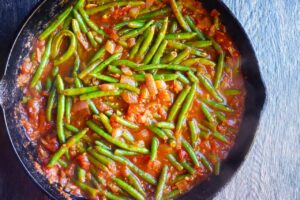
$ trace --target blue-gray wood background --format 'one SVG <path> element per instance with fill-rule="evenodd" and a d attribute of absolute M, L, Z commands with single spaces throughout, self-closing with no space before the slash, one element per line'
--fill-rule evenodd
<path fill-rule="evenodd" d="M 223 0 L 237 17 L 247 32 L 256 52 L 267 89 L 267 100 L 260 123 L 254 145 L 238 173 L 232 180 L 215 198 L 219 200 L 254 200 L 258 199 L 267 200 L 300 200 L 300 77 L 300 0 Z M 12 151 L 12 150 L 2 124 L 0 132 L 0 200 L 47 199 L 31 181 L 21 167 Z M 36 0 L 0 0 L 0 72 L 3 73 L 6 57 L 17 31 L 22 23 L 40 1 Z M 0 116 L 0 123 L 4 124 L 3 118 Z"/>

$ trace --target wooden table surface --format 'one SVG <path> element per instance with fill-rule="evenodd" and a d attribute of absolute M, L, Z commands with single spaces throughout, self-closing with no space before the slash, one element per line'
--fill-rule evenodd
<path fill-rule="evenodd" d="M 237 174 L 227 186 L 217 195 L 215 199 L 230 200 L 260 199 L 265 200 L 300 200 L 300 194 L 300 69 L 300 0 L 225 0 L 224 1 L 237 17 L 247 32 L 256 52 L 267 89 L 267 99 L 258 130 L 255 142 L 246 160 Z M 48 199 L 29 178 L 25 173 L 13 152 L 6 134 L 3 124 L 0 133 L 0 200 L 18 200 L 29 199 L 36 200 Z M 40 0 L 1 0 L 0 11 L 0 45 L 0 73 L 3 73 L 7 55 L 17 31 L 22 23 Z M 5 124 L 1 114 L 0 123 Z"/>

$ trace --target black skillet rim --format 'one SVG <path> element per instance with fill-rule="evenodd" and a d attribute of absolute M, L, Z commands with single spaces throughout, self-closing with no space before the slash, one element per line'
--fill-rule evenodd
<path fill-rule="evenodd" d="M 182 195 L 179 199 L 211 199 L 226 185 L 239 169 L 253 143 L 261 112 L 266 98 L 265 87 L 260 74 L 259 67 L 252 45 L 247 35 L 239 22 L 226 5 L 221 0 L 202 0 L 204 7 L 209 10 L 216 8 L 221 14 L 222 23 L 226 26 L 229 33 L 236 45 L 238 41 L 243 41 L 243 46 L 235 45 L 241 53 L 242 57 L 247 56 L 248 59 L 242 64 L 242 70 L 245 77 L 245 86 L 248 93 L 245 104 L 245 111 L 240 129 L 234 146 L 231 150 L 227 158 L 223 163 L 220 176 L 214 176 L 198 185 L 194 186 L 192 190 Z M 54 185 L 49 184 L 46 178 L 36 171 L 31 160 L 27 158 L 26 152 L 21 152 L 20 147 L 30 151 L 35 147 L 30 145 L 24 147 L 19 146 L 14 141 L 19 140 L 10 133 L 15 132 L 25 131 L 15 126 L 17 122 L 14 109 L 18 105 L 21 95 L 17 88 L 8 88 L 16 83 L 17 70 L 13 68 L 18 61 L 11 61 L 11 59 L 19 55 L 24 55 L 29 52 L 25 50 L 16 53 L 15 48 L 23 44 L 22 38 L 27 27 L 30 22 L 47 3 L 47 0 L 43 0 L 28 18 L 20 30 L 13 44 L 7 60 L 4 78 L 8 89 L 12 89 L 12 95 L 13 101 L 6 100 L 3 105 L 3 110 L 6 128 L 12 145 L 17 156 L 27 173 L 36 184 L 50 197 L 54 199 L 64 199 L 63 195 L 58 191 Z M 241 138 L 242 132 L 247 132 L 247 138 Z M 254 97 L 249 97 L 249 91 L 254 93 Z M 246 103 L 251 103 L 249 108 Z M 10 80 L 7 80 L 11 74 Z M 237 144 L 240 140 L 241 144 Z M 8 66 L 13 65 L 12 68 Z M 59 0 L 55 2 L 60 2 Z"/>

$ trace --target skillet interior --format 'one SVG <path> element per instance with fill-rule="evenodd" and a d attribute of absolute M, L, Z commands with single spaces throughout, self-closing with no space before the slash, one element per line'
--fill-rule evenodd
<path fill-rule="evenodd" d="M 253 141 L 256 129 L 258 124 L 261 111 L 265 101 L 265 88 L 260 75 L 258 63 L 254 52 L 250 42 L 245 32 L 237 20 L 226 6 L 220 0 L 201 0 L 205 8 L 209 10 L 216 8 L 221 14 L 222 23 L 226 26 L 231 37 L 240 53 L 242 58 L 242 71 L 245 78 L 245 84 L 247 92 L 245 107 L 245 111 L 240 129 L 234 146 L 230 152 L 227 159 L 223 161 L 220 175 L 211 177 L 210 179 L 196 186 L 189 192 L 181 196 L 180 199 L 210 199 L 228 182 L 244 160 L 247 153 Z M 66 7 L 68 1 L 54 0 L 45 0 L 34 12 L 25 23 L 16 39 L 9 56 L 6 67 L 6 71 L 2 83 L 4 90 L 0 93 L 3 99 L 1 100 L 6 122 L 7 131 L 16 154 L 27 172 L 41 189 L 54 199 L 63 199 L 63 197 L 54 185 L 50 185 L 45 177 L 40 174 L 35 168 L 31 158 L 36 158 L 36 151 L 35 147 L 26 136 L 25 129 L 20 126 L 18 107 L 22 94 L 21 90 L 17 88 L 16 82 L 19 71 L 18 67 L 22 64 L 23 59 L 28 56 L 34 35 L 37 35 L 49 21 Z"/>

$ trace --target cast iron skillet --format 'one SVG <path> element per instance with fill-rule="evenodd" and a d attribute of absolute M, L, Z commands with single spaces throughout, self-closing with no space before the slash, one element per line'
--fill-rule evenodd
<path fill-rule="evenodd" d="M 221 19 L 223 23 L 227 28 L 229 33 L 241 55 L 242 59 L 242 71 L 245 78 L 245 84 L 247 92 L 245 107 L 245 111 L 240 129 L 234 146 L 230 152 L 227 159 L 223 162 L 220 175 L 211 177 L 210 179 L 196 186 L 189 192 L 181 196 L 180 199 L 211 199 L 231 178 L 244 160 L 247 153 L 253 141 L 260 116 L 266 97 L 264 84 L 261 77 L 257 60 L 254 51 L 246 34 L 239 22 L 222 1 L 218 0 L 200 0 L 207 10 L 216 9 L 221 13 Z M 63 195 L 56 189 L 55 185 L 50 185 L 45 177 L 38 172 L 35 168 L 32 159 L 37 157 L 37 153 L 35 147 L 26 136 L 25 130 L 20 123 L 20 114 L 18 111 L 18 106 L 22 96 L 22 92 L 17 86 L 16 82 L 19 71 L 18 66 L 22 65 L 23 60 L 29 53 L 33 37 L 39 33 L 46 25 L 50 21 L 68 5 L 71 1 L 51 0 L 44 0 L 28 19 L 23 26 L 18 35 L 13 45 L 7 61 L 5 73 L 0 84 L 0 102 L 3 110 L 7 131 L 16 154 L 27 172 L 38 186 L 53 199 L 64 199 Z"/>

